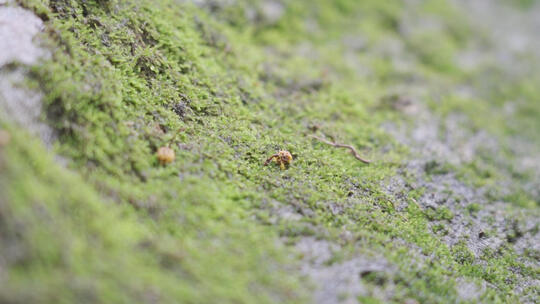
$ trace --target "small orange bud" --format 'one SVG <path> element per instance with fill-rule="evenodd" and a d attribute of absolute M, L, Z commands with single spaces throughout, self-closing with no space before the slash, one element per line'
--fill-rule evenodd
<path fill-rule="evenodd" d="M 175 159 L 175 154 L 174 150 L 168 147 L 160 147 L 157 151 L 156 153 L 158 160 L 162 165 L 172 163 Z"/>
<path fill-rule="evenodd" d="M 290 152 L 285 150 L 282 150 L 278 152 L 279 157 L 283 163 L 289 164 L 292 160 L 293 157 L 292 156 Z"/>
<path fill-rule="evenodd" d="M 282 170 L 286 169 L 286 165 L 288 166 L 291 162 L 293 158 L 290 152 L 289 152 L 285 150 L 280 150 L 278 153 L 271 156 L 265 161 L 264 165 L 267 165 L 273 160 L 279 165 Z"/>

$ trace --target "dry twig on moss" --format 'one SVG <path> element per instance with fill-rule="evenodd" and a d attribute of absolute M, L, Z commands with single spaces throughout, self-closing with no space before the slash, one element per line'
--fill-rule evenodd
<path fill-rule="evenodd" d="M 359 155 L 354 147 L 350 145 L 340 144 L 332 142 L 329 141 L 323 138 L 313 135 L 309 135 L 309 136 L 329 145 L 336 147 L 345 148 L 350 150 L 352 155 L 357 159 L 364 163 L 369 164 L 371 161 L 364 158 Z"/>

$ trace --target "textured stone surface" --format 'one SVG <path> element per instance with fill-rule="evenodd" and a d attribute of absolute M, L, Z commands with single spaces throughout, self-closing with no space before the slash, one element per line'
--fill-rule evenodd
<path fill-rule="evenodd" d="M 10 3 L 5 2 L 0 8 L 0 40 L 3 44 L 0 48 L 0 114 L 4 119 L 11 120 L 26 128 L 32 133 L 38 136 L 49 146 L 54 136 L 52 131 L 41 119 L 42 112 L 41 95 L 39 91 L 28 89 L 25 85 L 26 67 L 38 63 L 40 59 L 46 58 L 49 54 L 45 49 L 40 46 L 36 36 L 43 30 L 43 22 L 31 12 L 22 8 L 14 6 Z"/>

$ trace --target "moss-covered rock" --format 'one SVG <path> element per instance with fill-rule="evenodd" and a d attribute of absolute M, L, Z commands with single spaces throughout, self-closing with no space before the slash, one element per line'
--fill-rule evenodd
<path fill-rule="evenodd" d="M 0 302 L 18 303 L 151 302 L 174 303 L 253 303 L 338 302 L 348 300 L 397 303 L 498 302 L 534 302 L 538 297 L 538 259 L 530 247 L 538 240 L 538 175 L 520 162 L 525 153 L 538 158 L 539 136 L 532 129 L 539 127 L 538 89 L 532 84 L 538 72 L 495 65 L 488 57 L 479 67 L 460 64 L 465 53 L 488 49 L 495 53 L 501 47 L 454 1 L 432 0 L 414 4 L 401 1 L 168 1 L 56 1 L 20 0 L 17 4 L 39 15 L 45 27 L 40 38 L 52 56 L 28 68 L 26 85 L 43 93 L 42 119 L 53 130 L 56 139 L 49 150 L 25 128 L 4 117 L 0 125 L 12 137 L 0 152 Z M 278 150 L 289 150 L 294 160 L 285 170 L 262 163 Z M 372 162 L 368 165 L 356 160 L 349 152 L 309 137 L 313 134 L 338 143 L 349 144 Z M 155 152 L 161 147 L 170 147 L 175 153 L 174 163 L 159 162 Z M 526 51 L 512 60 L 535 65 L 540 61 Z M 463 96 L 462 88 L 470 88 L 474 96 Z M 509 99 L 518 99 L 507 112 Z"/>

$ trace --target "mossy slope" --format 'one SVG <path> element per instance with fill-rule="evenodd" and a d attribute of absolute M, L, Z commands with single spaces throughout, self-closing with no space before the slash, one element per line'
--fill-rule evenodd
<path fill-rule="evenodd" d="M 538 276 L 538 269 L 519 259 L 510 245 L 477 258 L 461 243 L 449 248 L 431 228 L 430 221 L 451 221 L 453 216 L 449 210 L 423 211 L 415 201 L 423 189 L 407 189 L 398 194 L 385 191 L 384 182 L 402 170 L 410 156 L 407 148 L 395 142 L 380 126 L 391 120 L 406 127 L 407 121 L 392 102 L 396 86 L 426 82 L 427 91 L 451 88 L 478 75 L 456 67 L 452 60 L 473 34 L 462 25 L 460 12 L 445 1 L 427 1 L 417 14 L 439 19 L 444 26 L 428 31 L 404 31 L 398 27 L 405 10 L 402 1 L 294 1 L 287 4 L 277 21 L 264 14 L 259 1 L 240 1 L 230 5 L 209 4 L 202 7 L 175 1 L 24 1 L 19 2 L 46 20 L 45 40 L 54 51 L 52 60 L 33 68 L 30 84 L 44 91 L 45 118 L 59 136 L 53 151 L 68 160 L 67 169 L 55 162 L 35 140 L 6 122 L 2 123 L 14 137 L 9 145 L 0 149 L 0 192 L 0 219 L 3 248 L 0 299 L 7 302 L 67 302 L 261 303 L 309 301 L 310 287 L 299 272 L 301 260 L 291 245 L 299 239 L 311 236 L 341 245 L 329 265 L 359 255 L 381 255 L 396 267 L 393 271 L 368 275 L 361 279 L 369 291 L 362 295 L 362 301 L 461 302 L 457 283 L 463 278 L 487 285 L 478 298 L 490 302 L 512 302 L 539 291 L 536 285 L 514 294 L 521 281 Z M 311 139 L 308 134 L 324 135 L 339 142 L 350 143 L 374 163 L 365 166 L 343 150 L 333 148 Z M 288 171 L 275 166 L 262 167 L 263 160 L 280 149 L 289 149 L 295 159 Z M 167 144 L 176 151 L 176 162 L 166 166 L 159 165 L 154 151 Z M 525 101 L 521 110 L 527 124 L 534 124 L 538 107 Z M 275 205 L 291 207 L 300 219 L 276 217 Z M 538 93 L 524 83 L 506 89 L 509 95 L 524 90 L 534 97 Z M 485 113 L 496 112 L 488 98 L 477 103 Z M 447 102 L 439 115 L 462 108 L 463 104 Z M 366 40 L 344 44 L 344 34 L 361 35 Z M 482 180 L 482 175 L 466 164 L 458 169 Z M 404 67 L 389 63 L 394 58 L 413 63 Z M 396 55 L 392 46 L 397 41 L 406 51 Z M 493 133 L 505 139 L 507 130 L 494 129 Z M 400 199 L 406 203 L 405 208 L 395 208 Z M 526 205 L 535 213 L 538 205 Z"/>

